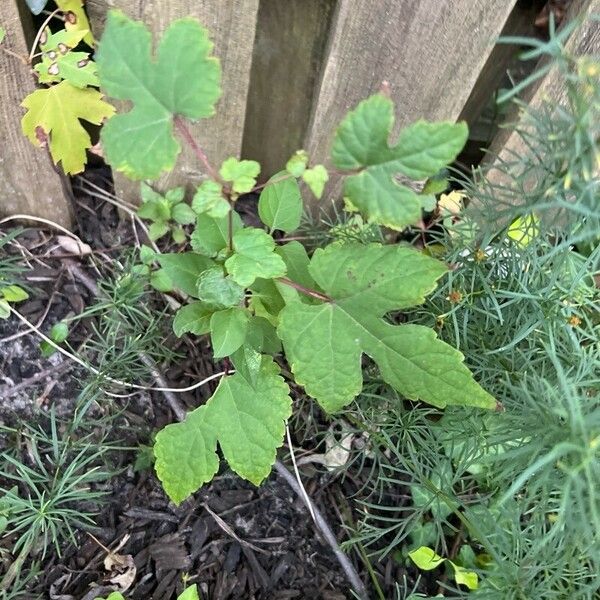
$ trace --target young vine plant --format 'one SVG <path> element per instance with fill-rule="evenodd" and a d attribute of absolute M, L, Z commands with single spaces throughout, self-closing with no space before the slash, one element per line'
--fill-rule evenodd
<path fill-rule="evenodd" d="M 291 232 L 299 226 L 303 207 L 299 179 L 319 198 L 329 175 L 324 165 L 309 166 L 309 157 L 301 150 L 263 187 L 255 185 L 261 168 L 256 161 L 228 158 L 216 170 L 190 134 L 185 121 L 211 117 L 221 93 L 219 64 L 207 31 L 193 18 L 178 19 L 165 31 L 154 56 L 151 35 L 145 25 L 113 10 L 110 14 L 95 58 L 102 91 L 113 99 L 132 102 L 130 111 L 113 116 L 102 129 L 101 140 L 107 162 L 133 179 L 150 180 L 173 168 L 181 147 L 175 132 L 191 146 L 208 175 L 196 191 L 191 208 L 173 210 L 173 202 L 156 194 L 142 210 L 162 223 L 158 233 L 170 231 L 168 221 L 196 224 L 190 239 L 192 252 L 154 254 L 145 249 L 145 263 L 159 262 L 162 285 L 166 281 L 191 299 L 174 316 L 174 333 L 209 334 L 215 359 L 229 358 L 236 371 L 223 377 L 211 398 L 180 423 L 168 425 L 158 433 L 154 447 L 156 471 L 169 497 L 178 504 L 214 477 L 220 466 L 217 444 L 232 470 L 258 486 L 270 473 L 292 409 L 290 390 L 279 366 L 284 356 L 295 380 L 328 414 L 339 410 L 354 400 L 362 390 L 362 358 L 364 353 L 378 365 L 382 379 L 408 399 L 425 401 L 435 406 L 462 405 L 488 409 L 497 408 L 496 400 L 475 382 L 460 352 L 438 339 L 432 329 L 418 325 L 397 325 L 386 319 L 388 314 L 422 303 L 447 270 L 446 265 L 414 249 L 401 245 L 334 243 L 318 249 L 310 256 L 300 242 L 278 243 L 272 235 L 274 231 Z M 399 173 L 417 180 L 433 177 L 457 156 L 467 138 L 466 124 L 417 122 L 403 130 L 395 147 L 387 144 L 394 120 L 394 104 L 383 92 L 362 101 L 337 127 L 331 157 L 337 172 L 345 173 L 344 194 L 348 208 L 371 222 L 399 231 L 420 220 L 423 197 L 395 180 Z M 261 188 L 258 211 L 265 228 L 244 226 L 234 207 L 240 195 Z"/>

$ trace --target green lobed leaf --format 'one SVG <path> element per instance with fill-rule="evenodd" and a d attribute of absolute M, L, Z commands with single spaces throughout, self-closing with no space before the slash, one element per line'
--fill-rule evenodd
<path fill-rule="evenodd" d="M 44 54 L 41 61 L 34 66 L 34 70 L 39 74 L 38 81 L 46 84 L 58 82 L 64 80 L 79 88 L 84 88 L 88 86 L 99 86 L 99 80 L 97 74 L 97 65 L 89 58 L 89 54 L 85 52 L 74 52 L 68 51 L 65 55 L 60 52 L 51 51 Z"/>
<path fill-rule="evenodd" d="M 155 221 L 149 226 L 148 231 L 148 235 L 151 241 L 155 241 L 167 234 L 170 230 L 168 223 L 164 221 Z"/>
<path fill-rule="evenodd" d="M 383 379 L 408 399 L 422 400 L 441 408 L 451 404 L 495 408 L 496 401 L 476 383 L 468 369 L 462 363 L 463 357 L 460 352 L 438 339 L 433 330 L 417 325 L 392 325 L 381 319 L 386 313 L 422 303 L 425 296 L 433 290 L 437 281 L 447 270 L 443 264 L 408 247 L 348 244 L 342 246 L 334 245 L 315 251 L 308 270 L 317 284 L 332 301 L 309 305 L 299 301 L 289 302 L 279 315 L 278 332 L 297 382 L 329 412 L 339 410 L 353 399 L 362 389 L 361 357 L 364 351 L 378 364 Z"/>
<path fill-rule="evenodd" d="M 173 226 L 171 229 L 171 234 L 173 241 L 177 244 L 183 244 L 187 239 L 185 230 L 180 226 Z"/>
<path fill-rule="evenodd" d="M 217 434 L 208 417 L 208 403 L 189 413 L 184 422 L 168 425 L 157 434 L 154 449 L 156 473 L 170 499 L 177 504 L 181 502 L 205 483 L 211 480 L 218 470 L 219 466 L 219 460 L 216 452 Z M 211 399 L 215 399 L 216 393 Z"/>
<path fill-rule="evenodd" d="M 213 354 L 214 358 L 222 358 L 230 355 L 240 348 L 240 346 L 245 342 L 248 325 L 248 312 L 244 309 L 240 307 L 232 307 L 227 309 L 214 312 L 211 318 L 210 323 L 211 342 L 213 349 Z"/>
<path fill-rule="evenodd" d="M 70 32 L 84 32 L 83 39 L 90 47 L 94 46 L 95 42 L 85 10 L 83 7 L 85 0 L 55 0 L 57 6 L 65 15 L 65 28 Z"/>
<path fill-rule="evenodd" d="M 165 270 L 161 268 L 155 271 L 150 274 L 150 285 L 158 291 L 163 292 L 168 292 L 173 291 L 173 283 L 167 274 Z"/>
<path fill-rule="evenodd" d="M 47 26 L 42 33 L 40 39 L 40 48 L 42 52 L 47 53 L 54 51 L 64 54 L 76 47 L 85 37 L 88 32 L 85 30 L 73 30 L 61 29 L 53 33 Z"/>
<path fill-rule="evenodd" d="M 286 162 L 286 171 L 290 174 L 296 178 L 301 176 L 305 170 L 307 166 L 308 162 L 308 153 L 304 150 L 297 150 L 292 157 Z"/>
<path fill-rule="evenodd" d="M 179 289 L 193 297 L 198 297 L 197 283 L 200 276 L 205 270 L 214 266 L 214 262 L 202 255 L 191 252 L 185 253 L 159 254 L 155 257 L 167 275 L 173 283 L 174 287 Z"/>
<path fill-rule="evenodd" d="M 305 170 L 302 174 L 302 178 L 317 199 L 320 199 L 324 191 L 325 185 L 329 178 L 328 170 L 322 165 L 315 165 L 314 167 Z"/>
<path fill-rule="evenodd" d="M 301 220 L 303 206 L 300 189 L 296 180 L 287 176 L 283 171 L 273 175 L 259 196 L 258 211 L 261 221 L 272 230 L 280 230 L 288 233 L 298 228 Z"/>
<path fill-rule="evenodd" d="M 156 57 L 152 57 L 152 35 L 143 23 L 131 20 L 121 12 L 109 11 L 104 32 L 95 56 L 102 89 L 112 98 L 131 101 L 134 107 L 128 112 L 117 115 L 103 126 L 101 137 L 106 157 L 110 164 L 133 179 L 155 179 L 164 171 L 172 169 L 181 148 L 173 133 L 173 119 L 175 115 L 195 119 L 210 117 L 214 114 L 214 106 L 221 93 L 220 86 L 221 73 L 218 60 L 211 56 L 213 45 L 206 30 L 194 19 L 190 17 L 176 20 L 168 27 L 158 45 Z"/>
<path fill-rule="evenodd" d="M 226 217 L 230 210 L 230 205 L 224 197 L 222 193 L 222 189 L 220 184 L 211 180 L 206 180 L 198 187 L 192 202 L 192 207 L 196 214 L 206 213 L 211 217 L 218 219 Z"/>
<path fill-rule="evenodd" d="M 184 199 L 185 193 L 185 188 L 181 186 L 177 186 L 166 191 L 164 196 L 171 206 L 181 203 Z"/>
<path fill-rule="evenodd" d="M 262 362 L 262 356 L 251 344 L 245 343 L 230 356 L 236 371 L 252 386 L 256 386 L 260 369 Z"/>
<path fill-rule="evenodd" d="M 209 257 L 214 257 L 218 255 L 227 248 L 228 242 L 228 216 L 217 218 L 212 217 L 207 214 L 200 214 L 196 220 L 196 226 L 190 240 L 194 251 Z M 243 225 L 238 212 L 232 211 L 232 229 L 234 234 L 238 231 L 242 229 Z"/>
<path fill-rule="evenodd" d="M 198 283 L 198 298 L 205 302 L 221 308 L 226 308 L 235 306 L 240 304 L 244 297 L 245 293 L 244 288 L 238 285 L 230 276 L 226 276 L 221 267 L 213 267 L 201 273 Z"/>
<path fill-rule="evenodd" d="M 233 235 L 234 254 L 226 260 L 225 265 L 228 272 L 237 283 L 244 287 L 250 286 L 258 277 L 267 279 L 281 277 L 286 273 L 285 263 L 275 251 L 275 243 L 272 237 L 262 230 L 257 228 L 244 228 Z"/>
<path fill-rule="evenodd" d="M 344 192 L 351 204 L 367 216 L 370 221 L 399 230 L 418 221 L 421 214 L 421 202 L 417 194 L 407 187 L 395 182 L 394 177 L 402 173 L 414 179 L 420 179 L 432 176 L 455 159 L 467 139 L 468 129 L 464 123 L 457 124 L 446 122 L 431 123 L 419 121 L 401 131 L 397 145 L 390 147 L 388 141 L 394 122 L 394 106 L 392 100 L 382 94 L 376 94 L 362 102 L 344 118 L 336 133 L 332 150 L 333 162 L 337 168 L 350 171 L 360 169 L 359 173 L 348 176 L 345 181 Z"/>
<path fill-rule="evenodd" d="M 294 282 L 310 289 L 316 289 L 319 291 L 316 283 L 309 272 L 310 259 L 304 246 L 296 240 L 280 245 L 276 248 L 276 252 L 281 256 L 285 263 L 288 277 Z M 313 301 L 309 296 L 302 296 L 302 300 L 310 303 Z"/>
<path fill-rule="evenodd" d="M 285 305 L 284 300 L 275 282 L 271 279 L 264 279 L 260 278 L 255 280 L 251 287 L 251 295 L 248 303 L 250 308 L 256 315 L 264 318 L 274 325 L 278 325 L 278 315 Z"/>
<path fill-rule="evenodd" d="M 157 434 L 154 448 L 156 472 L 170 498 L 176 503 L 180 503 L 202 485 L 210 480 L 218 470 L 218 458 L 216 452 L 217 439 L 229 466 L 239 475 L 257 485 L 268 476 L 276 457 L 276 449 L 282 445 L 286 421 L 291 413 L 291 401 L 288 387 L 280 376 L 278 366 L 268 357 L 264 358 L 254 387 L 240 374 L 224 377 L 213 395 L 205 405 L 189 413 L 185 422 L 169 425 Z"/>
<path fill-rule="evenodd" d="M 194 302 L 185 305 L 178 310 L 173 321 L 173 329 L 175 334 L 179 337 L 188 332 L 198 335 L 202 335 L 210 332 L 210 322 L 212 315 L 217 309 L 214 307 L 203 302 Z"/>
<path fill-rule="evenodd" d="M 171 212 L 172 217 L 174 221 L 182 225 L 190 224 L 195 222 L 196 218 L 196 214 L 189 205 L 184 202 L 180 202 L 173 205 Z"/>
<path fill-rule="evenodd" d="M 151 265 L 154 261 L 157 254 L 154 249 L 146 245 L 142 245 L 139 250 L 140 260 L 145 265 Z"/>
<path fill-rule="evenodd" d="M 226 181 L 232 183 L 232 191 L 236 193 L 241 194 L 250 192 L 256 183 L 256 178 L 260 172 L 260 166 L 258 162 L 251 160 L 239 160 L 231 156 L 223 162 L 219 172 L 220 176 Z"/>
<path fill-rule="evenodd" d="M 142 201 L 137 211 L 138 217 L 154 221 L 168 221 L 171 217 L 171 203 L 165 197 L 154 190 L 143 181 L 140 185 L 141 200 Z"/>

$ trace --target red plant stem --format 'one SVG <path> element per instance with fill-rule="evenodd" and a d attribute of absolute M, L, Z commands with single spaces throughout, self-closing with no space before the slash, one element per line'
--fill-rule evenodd
<path fill-rule="evenodd" d="M 276 280 L 293 288 L 306 295 L 315 298 L 324 302 L 332 302 L 332 299 L 328 296 L 317 291 L 303 286 L 285 277 L 281 277 Z"/>
<path fill-rule="evenodd" d="M 230 209 L 228 213 L 228 248 L 231 253 L 233 250 L 233 212 L 234 210 L 233 203 L 229 197 L 228 200 L 230 205 Z"/>
<path fill-rule="evenodd" d="M 184 121 L 179 116 L 175 116 L 174 121 L 176 127 L 186 142 L 192 149 L 200 161 L 204 166 L 207 172 L 211 178 L 220 183 L 223 183 L 217 171 L 211 165 L 205 153 L 195 140 Z"/>

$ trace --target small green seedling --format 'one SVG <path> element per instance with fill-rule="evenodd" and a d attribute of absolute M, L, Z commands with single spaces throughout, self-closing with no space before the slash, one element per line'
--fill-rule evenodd
<path fill-rule="evenodd" d="M 17 285 L 13 284 L 8 284 L 4 285 L 0 279 L 0 319 L 7 319 L 11 313 L 11 304 L 17 303 L 28 299 L 29 295 L 24 289 Z"/>
<path fill-rule="evenodd" d="M 451 565 L 454 579 L 457 584 L 464 585 L 470 590 L 476 590 L 478 587 L 478 577 L 477 573 L 462 566 L 456 562 L 444 558 L 440 556 L 433 550 L 426 546 L 422 546 L 410 552 L 409 556 L 416 566 L 420 569 L 426 571 L 433 570 L 445 562 Z M 467 549 L 473 552 L 467 545 L 462 547 Z"/>

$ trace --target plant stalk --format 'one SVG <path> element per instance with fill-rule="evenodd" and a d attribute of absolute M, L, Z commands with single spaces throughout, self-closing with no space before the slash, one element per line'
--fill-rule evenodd
<path fill-rule="evenodd" d="M 174 119 L 174 124 L 186 142 L 194 152 L 196 156 L 203 165 L 211 178 L 220 183 L 224 183 L 218 173 L 210 163 L 206 154 L 196 142 L 183 119 L 177 115 Z"/>
<path fill-rule="evenodd" d="M 332 302 L 332 299 L 328 296 L 317 291 L 303 286 L 285 277 L 281 277 L 276 280 L 295 289 L 307 296 L 320 300 L 324 302 Z"/>

